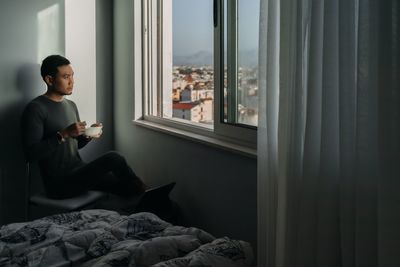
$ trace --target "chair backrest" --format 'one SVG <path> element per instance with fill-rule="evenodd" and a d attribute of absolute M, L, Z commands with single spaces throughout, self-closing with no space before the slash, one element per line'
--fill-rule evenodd
<path fill-rule="evenodd" d="M 30 213 L 31 197 L 37 194 L 44 194 L 44 187 L 39 168 L 37 164 L 26 162 L 25 168 L 26 182 L 25 181 L 26 187 L 25 191 L 26 193 L 26 216 L 25 214 L 26 220 L 30 220 Z"/>
<path fill-rule="evenodd" d="M 43 193 L 45 192 L 43 180 L 41 176 L 39 166 L 36 164 L 27 162 L 26 165 L 27 186 L 27 192 L 29 196 L 39 193 Z"/>

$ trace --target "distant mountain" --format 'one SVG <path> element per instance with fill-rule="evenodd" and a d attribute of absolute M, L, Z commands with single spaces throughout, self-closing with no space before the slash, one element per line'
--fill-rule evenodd
<path fill-rule="evenodd" d="M 208 51 L 200 51 L 194 54 L 185 56 L 178 56 L 178 55 L 173 57 L 173 65 L 177 66 L 182 65 L 194 66 L 198 66 L 213 65 L 213 53 Z M 258 52 L 255 48 L 251 50 L 244 50 L 239 53 L 239 65 L 244 66 L 252 67 L 256 65 L 258 61 Z"/>
<path fill-rule="evenodd" d="M 258 50 L 254 49 L 250 50 L 246 50 L 240 51 L 239 56 L 239 64 L 240 66 L 253 67 L 257 65 L 258 63 Z"/>
<path fill-rule="evenodd" d="M 213 55 L 211 52 L 205 51 L 200 51 L 192 55 L 184 56 L 174 56 L 173 59 L 173 65 L 182 65 L 199 66 L 212 65 L 213 63 Z"/>

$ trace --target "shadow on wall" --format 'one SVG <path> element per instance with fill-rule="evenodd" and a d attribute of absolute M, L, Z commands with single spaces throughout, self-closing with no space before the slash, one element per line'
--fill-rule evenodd
<path fill-rule="evenodd" d="M 14 88 L 17 92 L 13 92 L 16 97 L 11 100 L 0 108 L 0 179 L 0 198 L 0 224 L 24 220 L 26 205 L 26 189 L 25 160 L 22 147 L 21 138 L 20 118 L 26 104 L 35 97 L 43 93 L 44 86 L 40 74 L 40 66 L 37 64 L 29 63 L 20 66 L 16 72 L 14 84 Z"/>

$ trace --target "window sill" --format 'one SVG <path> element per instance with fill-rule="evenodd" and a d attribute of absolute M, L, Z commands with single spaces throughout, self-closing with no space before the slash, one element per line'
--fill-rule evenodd
<path fill-rule="evenodd" d="M 166 125 L 142 119 L 138 119 L 133 121 L 134 124 L 143 127 L 156 131 L 164 133 L 186 139 L 195 142 L 203 144 L 220 149 L 252 158 L 257 158 L 257 153 L 256 148 L 251 147 L 246 145 L 238 144 L 225 139 L 208 136 L 185 130 L 179 129 Z"/>

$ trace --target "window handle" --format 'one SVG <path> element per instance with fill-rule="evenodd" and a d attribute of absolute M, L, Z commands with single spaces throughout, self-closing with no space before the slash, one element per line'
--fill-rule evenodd
<path fill-rule="evenodd" d="M 217 1 L 219 0 L 213 0 L 213 21 L 214 27 L 217 27 L 218 25 L 218 5 Z"/>

